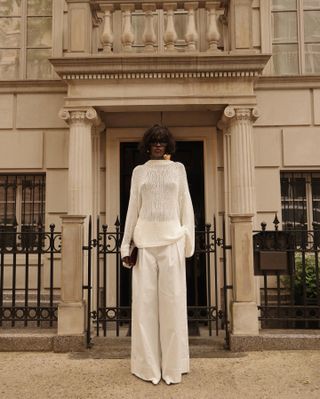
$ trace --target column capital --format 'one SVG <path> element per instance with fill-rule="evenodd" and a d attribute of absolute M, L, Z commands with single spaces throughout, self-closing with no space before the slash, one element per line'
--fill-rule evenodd
<path fill-rule="evenodd" d="M 69 108 L 62 108 L 59 112 L 59 117 L 67 123 L 70 124 L 83 124 L 88 123 L 92 125 L 97 126 L 101 124 L 101 120 L 97 112 L 94 108 L 90 107 L 88 108 L 81 108 L 77 109 Z"/>
<path fill-rule="evenodd" d="M 260 113 L 257 107 L 253 106 L 234 106 L 228 105 L 224 110 L 220 120 L 219 120 L 217 125 L 219 129 L 223 130 L 226 129 L 229 124 L 233 121 L 247 121 L 253 123 L 260 117 Z"/>

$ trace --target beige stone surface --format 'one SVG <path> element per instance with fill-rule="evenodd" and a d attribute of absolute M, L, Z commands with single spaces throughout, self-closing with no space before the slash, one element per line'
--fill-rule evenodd
<path fill-rule="evenodd" d="M 1 94 L 0 97 L 0 116 L 1 114 L 0 123 L 0 129 L 8 129 L 13 127 L 13 116 L 14 98 L 13 94 Z"/>
<path fill-rule="evenodd" d="M 29 131 L 19 132 L 13 131 L 11 132 L 1 132 L 0 137 L 0 168 L 6 169 L 13 168 L 22 168 L 26 169 L 31 168 L 42 168 L 43 164 L 43 131 Z"/>
<path fill-rule="evenodd" d="M 280 212 L 281 208 L 280 178 L 280 173 L 278 168 L 255 168 L 255 179 L 256 185 L 255 189 L 256 197 L 256 209 L 259 211 Z"/>
<path fill-rule="evenodd" d="M 320 89 L 317 89 L 313 90 L 313 102 L 314 120 L 315 118 L 314 123 L 318 125 L 320 124 Z"/>
<path fill-rule="evenodd" d="M 47 191 L 46 194 L 47 201 L 46 202 L 46 212 L 50 213 L 53 212 L 57 212 L 61 213 L 67 211 L 67 194 L 68 174 L 68 170 L 48 170 L 46 174 Z"/>
<path fill-rule="evenodd" d="M 290 126 L 295 125 L 307 125 L 312 123 L 311 116 L 311 98 L 309 90 L 256 90 L 257 98 L 257 102 L 258 106 L 261 111 L 261 115 L 254 125 L 258 126 L 266 125 L 264 126 L 286 125 Z"/>
<path fill-rule="evenodd" d="M 313 128 L 287 128 L 283 129 L 283 160 L 284 166 L 320 166 L 319 147 L 320 149 L 320 135 L 319 128 Z"/>
<path fill-rule="evenodd" d="M 285 399 L 300 398 L 318 399 L 320 395 L 319 367 L 320 357 L 320 351 L 295 351 L 275 352 L 254 352 L 231 357 L 225 352 L 219 354 L 216 358 L 204 359 L 191 359 L 191 373 L 184 376 L 181 384 L 167 386 L 163 381 L 155 387 L 150 383 L 142 381 L 130 374 L 129 367 L 129 359 L 84 358 L 70 354 L 38 353 L 0 353 L 0 396 L 7 399 L 21 398 L 26 399 L 48 399 L 63 398 L 67 399 L 108 398 L 122 399 L 126 398 L 143 399 L 184 399 L 188 398 L 207 399 Z"/>
<path fill-rule="evenodd" d="M 24 129 L 27 128 L 65 128 L 66 126 L 65 122 L 58 117 L 58 113 L 63 105 L 64 97 L 65 93 L 40 93 L 30 93 L 24 93 L 17 96 L 17 106 L 16 127 Z"/>
<path fill-rule="evenodd" d="M 68 168 L 68 161 L 69 139 L 69 129 L 61 130 L 49 130 L 45 132 L 45 148 L 44 152 L 45 160 L 45 164 L 46 168 Z"/>
<path fill-rule="evenodd" d="M 281 151 L 282 147 L 281 136 L 281 128 L 262 128 L 256 127 L 253 129 L 254 149 L 254 154 L 255 166 L 262 167 L 281 166 Z"/>

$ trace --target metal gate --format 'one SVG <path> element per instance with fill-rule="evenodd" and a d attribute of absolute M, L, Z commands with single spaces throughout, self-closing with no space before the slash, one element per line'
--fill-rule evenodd
<path fill-rule="evenodd" d="M 87 304 L 87 347 L 92 346 L 92 335 L 101 336 L 131 336 L 131 270 L 122 267 L 121 262 L 120 248 L 122 236 L 118 217 L 112 229 L 107 225 L 100 226 L 99 217 L 96 224 L 95 234 L 93 234 L 92 221 L 90 217 L 89 221 L 87 245 L 83 247 L 86 260 L 84 274 L 84 294 Z M 225 347 L 229 348 L 228 291 L 233 288 L 228 283 L 227 251 L 231 250 L 231 246 L 226 244 L 225 221 L 222 221 L 222 239 L 217 236 L 216 218 L 213 225 L 207 224 L 201 229 L 195 229 L 195 253 L 187 265 L 193 271 L 195 277 L 199 268 L 204 268 L 206 279 L 202 290 L 205 290 L 205 303 L 188 303 L 188 313 L 189 333 L 190 335 L 190 325 L 196 326 L 197 331 L 205 332 L 210 336 L 224 333 Z M 126 290 L 129 303 L 125 303 L 122 293 L 123 285 L 127 281 Z"/>

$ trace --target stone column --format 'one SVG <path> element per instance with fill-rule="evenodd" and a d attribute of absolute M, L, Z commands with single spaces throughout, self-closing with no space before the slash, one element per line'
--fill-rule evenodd
<path fill-rule="evenodd" d="M 73 215 L 91 215 L 93 210 L 92 205 L 92 138 L 91 136 L 92 126 L 100 123 L 97 113 L 93 108 L 74 110 L 62 109 L 58 115 L 70 125 L 69 147 L 69 158 L 68 181 L 68 214 Z"/>
<path fill-rule="evenodd" d="M 247 334 L 252 335 L 259 333 L 258 322 L 258 314 L 255 291 L 253 260 L 253 251 L 252 236 L 253 226 L 252 219 L 255 213 L 254 172 L 253 142 L 252 133 L 252 125 L 254 121 L 258 116 L 257 109 L 248 107 L 229 107 L 225 108 L 223 120 L 229 124 L 230 139 L 230 181 L 231 195 L 230 208 L 231 230 L 232 256 L 233 285 L 232 322 L 232 334 L 237 335 Z"/>
<path fill-rule="evenodd" d="M 84 223 L 85 216 L 62 216 L 62 245 L 61 268 L 61 299 L 58 308 L 58 336 L 69 336 L 78 337 L 78 344 L 84 344 L 85 321 L 85 305 L 83 299 L 83 253 L 82 249 L 83 245 Z M 58 351 L 64 351 L 61 347 L 66 346 L 66 350 L 71 349 L 75 343 L 69 340 L 69 342 L 60 343 Z"/>

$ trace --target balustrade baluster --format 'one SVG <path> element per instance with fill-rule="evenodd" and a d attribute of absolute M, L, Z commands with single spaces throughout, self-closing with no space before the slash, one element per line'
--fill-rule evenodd
<path fill-rule="evenodd" d="M 167 51 L 174 51 L 175 49 L 175 43 L 177 39 L 177 35 L 174 23 L 174 12 L 177 8 L 177 3 L 164 3 L 163 8 L 167 13 L 167 22 L 166 29 L 164 35 L 164 42 L 166 47 L 165 47 Z"/>
<path fill-rule="evenodd" d="M 132 47 L 134 40 L 134 35 L 132 30 L 132 26 L 131 15 L 134 10 L 134 4 L 121 4 L 120 7 L 122 11 L 123 15 L 123 28 L 122 32 L 121 41 L 123 45 L 123 50 L 127 52 L 132 51 Z"/>
<path fill-rule="evenodd" d="M 213 2 L 208 2 L 206 3 L 206 7 L 208 11 L 209 16 L 208 17 L 208 23 L 207 38 L 209 46 L 208 51 L 212 51 L 217 52 L 215 51 L 220 51 L 217 46 L 221 36 L 218 28 L 217 21 L 217 10 L 220 6 L 220 1 L 211 1 Z"/>
<path fill-rule="evenodd" d="M 109 53 L 113 50 L 112 49 L 114 38 L 111 25 L 111 20 L 112 16 L 113 6 L 112 4 L 101 4 L 100 6 L 102 11 L 104 12 L 104 24 L 103 31 L 101 37 L 101 41 L 104 49 L 103 52 L 105 53 Z"/>
<path fill-rule="evenodd" d="M 195 12 L 198 7 L 198 2 L 186 2 L 184 5 L 185 10 L 189 11 L 188 12 L 188 19 L 186 33 L 185 35 L 185 39 L 187 43 L 187 50 L 190 51 L 194 51 L 196 50 L 196 46 L 198 39 L 198 34 L 196 29 L 195 16 Z"/>
<path fill-rule="evenodd" d="M 142 5 L 142 8 L 145 13 L 145 27 L 142 39 L 145 45 L 145 51 L 150 51 L 150 52 L 155 50 L 156 39 L 156 35 L 154 29 L 153 17 L 153 13 L 156 9 L 156 5 L 153 3 L 147 3 Z"/>

